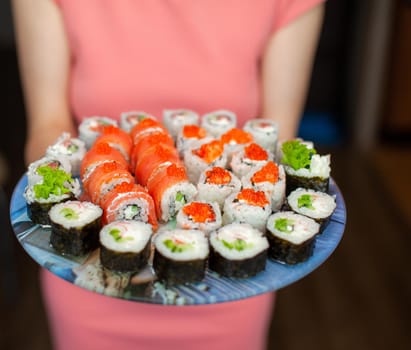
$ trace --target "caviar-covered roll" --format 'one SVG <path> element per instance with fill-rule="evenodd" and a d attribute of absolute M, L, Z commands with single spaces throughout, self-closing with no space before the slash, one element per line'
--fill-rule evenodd
<path fill-rule="evenodd" d="M 153 263 L 153 267 L 158 278 L 168 284 L 181 284 L 201 281 L 205 276 L 206 265 L 209 253 L 209 244 L 204 232 L 197 230 L 190 230 L 177 229 L 173 230 L 166 230 L 156 234 L 153 240 L 155 248 Z"/>
<path fill-rule="evenodd" d="M 69 254 L 77 256 L 83 255 L 97 248 L 98 246 L 98 237 L 101 226 L 102 209 L 96 205 L 90 202 L 75 201 L 68 201 L 54 205 L 49 212 L 51 227 L 50 243 L 54 249 L 64 254 Z"/>
<path fill-rule="evenodd" d="M 304 188 L 308 188 L 324 192 L 328 192 L 329 186 L 330 170 L 330 155 L 319 155 L 311 143 L 305 142 L 299 139 L 284 142 L 281 147 L 281 157 L 280 161 L 284 166 L 286 174 L 286 193 L 288 194 L 295 189 L 300 187 Z"/>
<path fill-rule="evenodd" d="M 199 125 L 199 114 L 192 110 L 186 109 L 172 109 L 170 110 L 168 109 L 163 111 L 163 122 L 166 127 L 173 138 L 176 139 L 177 135 L 184 125 Z"/>
<path fill-rule="evenodd" d="M 150 224 L 137 221 L 120 220 L 109 223 L 102 228 L 99 235 L 100 245 L 100 260 L 102 265 L 106 268 L 114 271 L 123 272 L 137 272 L 147 265 L 150 254 L 150 245 L 152 233 L 152 229 Z"/>
<path fill-rule="evenodd" d="M 42 176 L 42 180 L 37 183 L 32 185 L 28 185 L 25 190 L 24 195 L 27 205 L 27 213 L 32 222 L 43 225 L 48 225 L 50 224 L 48 212 L 52 206 L 58 203 L 77 198 L 80 196 L 81 190 L 79 181 L 71 176 L 72 175 L 59 168 L 53 168 L 46 165 L 36 169 L 38 175 Z"/>
<path fill-rule="evenodd" d="M 108 144 L 112 147 L 120 151 L 126 160 L 129 160 L 132 144 L 131 136 L 127 132 L 120 128 L 112 125 L 103 128 L 101 134 L 96 138 L 95 143 L 103 142 Z"/>
<path fill-rule="evenodd" d="M 127 112 L 122 112 L 120 115 L 120 127 L 127 132 L 131 132 L 132 128 L 143 120 L 147 118 L 156 120 L 155 119 L 157 118 L 152 115 L 143 111 L 125 111 Z"/>
<path fill-rule="evenodd" d="M 209 268 L 223 276 L 239 278 L 247 278 L 255 275 L 265 269 L 267 257 L 267 252 L 269 245 L 268 241 L 260 231 L 247 224 L 237 223 L 232 223 L 221 228 L 215 231 L 210 234 L 210 251 Z"/>
<path fill-rule="evenodd" d="M 85 142 L 86 147 L 89 148 L 92 146 L 96 138 L 101 134 L 102 130 L 105 126 L 111 125 L 118 126 L 117 121 L 109 117 L 103 116 L 92 116 L 84 118 L 78 128 L 79 134 L 79 139 Z"/>
<path fill-rule="evenodd" d="M 244 130 L 252 134 L 255 142 L 265 149 L 271 152 L 275 155 L 277 146 L 278 138 L 278 127 L 277 123 L 270 119 L 258 118 L 247 121 L 244 126 Z"/>
<path fill-rule="evenodd" d="M 230 164 L 230 168 L 237 177 L 240 178 L 245 175 L 257 166 L 265 164 L 270 160 L 273 160 L 273 155 L 269 152 L 263 149 L 262 147 L 255 143 L 250 143 L 238 151 L 233 153 Z"/>
<path fill-rule="evenodd" d="M 188 176 L 191 182 L 196 184 L 199 180 L 201 173 L 207 168 L 213 166 L 225 167 L 227 162 L 227 157 L 224 151 L 224 145 L 218 140 L 214 140 L 204 144 L 197 148 L 185 150 L 187 151 L 184 154 L 184 163 L 187 169 Z"/>
<path fill-rule="evenodd" d="M 309 217 L 313 219 L 321 225 L 321 231 L 323 230 L 329 219 L 336 208 L 336 204 L 335 197 L 326 193 L 320 191 L 316 191 L 308 189 L 298 188 L 290 193 L 287 198 L 287 203 L 291 210 L 295 212 Z"/>
<path fill-rule="evenodd" d="M 67 158 L 63 157 L 45 156 L 29 164 L 27 172 L 27 176 L 28 186 L 32 186 L 39 183 L 43 181 L 44 175 L 44 169 L 40 171 L 43 173 L 41 175 L 37 169 L 47 167 L 51 169 L 60 169 L 66 173 L 71 174 L 71 165 Z"/>
<path fill-rule="evenodd" d="M 176 224 L 178 228 L 187 229 L 199 229 L 207 234 L 212 231 L 218 229 L 222 224 L 221 212 L 218 203 L 214 202 L 209 202 L 193 201 L 183 206 L 179 211 L 176 217 Z"/>
<path fill-rule="evenodd" d="M 210 134 L 215 138 L 219 138 L 223 134 L 229 130 L 237 126 L 237 118 L 236 114 L 231 111 L 225 110 L 217 110 L 208 113 L 202 116 L 201 125 Z"/>
<path fill-rule="evenodd" d="M 222 135 L 221 136 L 221 141 L 224 146 L 224 151 L 227 157 L 228 164 L 231 164 L 231 159 L 233 154 L 243 149 L 247 145 L 253 142 L 253 138 L 251 134 L 241 129 L 237 128 L 232 128 Z"/>
<path fill-rule="evenodd" d="M 273 211 L 277 211 L 281 209 L 285 201 L 286 185 L 286 178 L 284 169 L 282 165 L 279 165 L 272 161 L 269 161 L 265 164 L 257 166 L 242 178 L 241 181 L 244 187 L 251 187 L 257 190 L 266 192 L 271 201 L 271 207 Z"/>
<path fill-rule="evenodd" d="M 181 129 L 177 136 L 176 142 L 176 146 L 180 156 L 183 157 L 186 150 L 192 148 L 197 148 L 203 144 L 212 141 L 214 138 L 208 134 L 205 129 L 197 125 L 184 125 Z"/>
<path fill-rule="evenodd" d="M 243 188 L 242 190 L 229 196 L 225 201 L 223 209 L 223 224 L 227 224 L 235 222 L 247 223 L 259 230 L 263 232 L 265 231 L 267 219 L 271 213 L 271 208 L 270 201 L 265 192 L 261 191 L 257 191 L 251 188 Z"/>
<path fill-rule="evenodd" d="M 86 147 L 84 141 L 77 138 L 73 138 L 70 134 L 65 132 L 59 137 L 55 143 L 47 148 L 46 152 L 46 156 L 51 157 L 57 159 L 67 159 L 71 166 L 71 172 L 73 176 L 80 176 L 80 170 L 81 162 L 86 152 Z"/>
<path fill-rule="evenodd" d="M 221 167 L 210 167 L 201 173 L 198 183 L 197 188 L 198 192 L 197 199 L 199 200 L 211 202 L 217 202 L 222 210 L 225 199 L 231 194 L 240 191 L 241 187 L 241 182 L 232 172 Z"/>
<path fill-rule="evenodd" d="M 319 231 L 319 224 L 313 220 L 303 215 L 298 214 L 291 211 L 285 211 L 272 214 L 267 221 L 267 237 L 270 244 L 269 256 L 275 260 L 289 264 L 296 264 L 307 260 L 313 253 L 315 242 L 315 238 Z"/>

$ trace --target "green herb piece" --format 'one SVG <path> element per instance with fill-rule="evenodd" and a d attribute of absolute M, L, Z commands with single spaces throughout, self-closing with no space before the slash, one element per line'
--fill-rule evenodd
<path fill-rule="evenodd" d="M 184 194 L 182 192 L 178 191 L 176 195 L 176 201 L 180 202 L 180 203 L 184 204 L 186 203 L 186 199 Z"/>
<path fill-rule="evenodd" d="M 136 205 L 128 205 L 124 210 L 124 218 L 130 220 L 134 219 L 134 218 L 140 214 L 140 207 Z"/>
<path fill-rule="evenodd" d="M 67 148 L 68 152 L 73 153 L 77 152 L 79 148 L 76 144 L 72 143 L 70 143 Z"/>
<path fill-rule="evenodd" d="M 309 209 L 315 209 L 313 205 L 312 196 L 308 194 L 303 194 L 305 195 L 301 195 L 298 199 L 298 208 L 305 207 Z"/>
<path fill-rule="evenodd" d="M 294 170 L 298 170 L 304 168 L 309 169 L 311 161 L 312 156 L 317 153 L 315 149 L 309 148 L 298 140 L 291 140 L 283 143 L 282 147 L 282 151 L 283 155 L 281 162 L 284 164 L 291 166 Z"/>
<path fill-rule="evenodd" d="M 293 226 L 294 222 L 293 221 L 286 218 L 280 218 L 276 220 L 274 226 L 276 230 L 286 233 L 291 233 L 293 230 Z"/>
<path fill-rule="evenodd" d="M 253 244 L 251 243 L 247 243 L 245 240 L 241 239 L 236 239 L 236 240 L 232 242 L 228 242 L 224 240 L 222 240 L 223 245 L 229 249 L 231 250 L 234 249 L 238 251 L 241 251 L 245 249 L 253 247 Z"/>
<path fill-rule="evenodd" d="M 79 217 L 78 213 L 71 208 L 64 208 L 60 210 L 60 214 L 64 216 L 67 219 L 71 220 L 75 220 L 79 218 Z"/>
<path fill-rule="evenodd" d="M 52 168 L 48 166 L 42 166 L 37 169 L 37 173 L 43 177 L 43 183 L 34 185 L 34 191 L 36 199 L 41 198 L 48 199 L 52 195 L 60 196 L 70 192 L 70 189 L 66 188 L 67 184 L 72 183 L 73 181 L 71 174 L 67 173 L 63 170 L 58 168 Z"/>
<path fill-rule="evenodd" d="M 122 236 L 120 229 L 114 228 L 110 230 L 109 233 L 113 238 L 116 242 L 121 243 L 128 241 L 130 241 L 134 239 L 133 237 L 129 236 Z"/>
<path fill-rule="evenodd" d="M 180 253 L 193 248 L 192 244 L 184 242 L 171 240 L 172 239 L 167 239 L 163 241 L 163 243 L 171 252 L 175 252 Z"/>

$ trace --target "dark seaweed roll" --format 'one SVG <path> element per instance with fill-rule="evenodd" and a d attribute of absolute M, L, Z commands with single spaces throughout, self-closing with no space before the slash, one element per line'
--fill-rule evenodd
<path fill-rule="evenodd" d="M 253 276 L 265 269 L 268 248 L 269 244 L 266 237 L 258 230 L 247 224 L 233 223 L 223 227 L 216 231 L 213 231 L 210 235 L 210 250 L 209 268 L 225 277 L 246 278 Z"/>
<path fill-rule="evenodd" d="M 267 237 L 270 244 L 269 255 L 272 259 L 288 264 L 295 264 L 306 261 L 313 253 L 315 242 L 315 238 L 319 231 L 319 224 L 307 217 L 290 211 L 272 213 L 267 222 Z"/>
<path fill-rule="evenodd" d="M 123 272 L 137 272 L 147 265 L 150 254 L 150 245 L 152 233 L 152 228 L 150 224 L 138 221 L 126 220 L 114 221 L 103 227 L 100 232 L 100 242 L 101 246 L 100 253 L 100 257 L 101 263 L 104 267 L 114 271 Z"/>
<path fill-rule="evenodd" d="M 49 212 L 51 227 L 50 243 L 54 249 L 64 254 L 79 256 L 83 255 L 97 248 L 98 246 L 98 236 L 101 225 L 101 220 L 103 212 L 101 208 L 90 202 L 75 201 L 68 201 L 54 205 Z"/>
<path fill-rule="evenodd" d="M 202 231 L 196 230 L 175 229 L 163 231 L 157 234 L 154 238 L 155 253 L 154 254 L 153 267 L 158 278 L 165 283 L 170 285 L 177 284 L 181 284 L 201 281 L 205 275 L 206 264 L 209 253 L 209 245 L 206 236 Z"/>
<path fill-rule="evenodd" d="M 298 188 L 290 193 L 287 198 L 287 204 L 292 211 L 310 217 L 320 224 L 320 232 L 324 229 L 336 207 L 335 197 L 326 193 L 320 191 L 316 191 L 308 189 Z"/>

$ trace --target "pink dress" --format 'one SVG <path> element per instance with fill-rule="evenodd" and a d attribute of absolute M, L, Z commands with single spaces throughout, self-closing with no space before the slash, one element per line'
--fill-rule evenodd
<path fill-rule="evenodd" d="M 79 121 L 86 116 L 101 115 L 119 118 L 121 111 L 142 110 L 161 117 L 163 109 L 188 108 L 203 113 L 222 108 L 235 111 L 241 125 L 248 119 L 259 115 L 260 98 L 259 61 L 267 41 L 271 34 L 323 0 L 115 0 L 56 0 L 62 12 L 71 49 L 72 63 L 69 97 L 74 117 Z M 206 350 L 260 350 L 264 349 L 274 301 L 274 292 L 243 300 L 215 305 L 193 306 L 164 306 L 125 301 L 97 294 L 75 286 L 43 270 L 42 277 L 43 292 L 55 349 L 95 349 Z"/>

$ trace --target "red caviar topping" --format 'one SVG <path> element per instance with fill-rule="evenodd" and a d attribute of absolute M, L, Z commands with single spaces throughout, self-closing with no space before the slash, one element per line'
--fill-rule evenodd
<path fill-rule="evenodd" d="M 108 143 L 104 142 L 98 142 L 93 148 L 96 154 L 100 154 L 103 155 L 107 154 L 107 155 L 111 153 L 112 152 L 112 148 Z"/>
<path fill-rule="evenodd" d="M 183 128 L 183 133 L 184 137 L 189 138 L 203 139 L 206 135 L 206 130 L 196 125 L 185 125 Z"/>
<path fill-rule="evenodd" d="M 246 158 L 253 160 L 259 161 L 262 160 L 267 160 L 268 158 L 268 152 L 263 149 L 262 147 L 255 143 L 251 143 L 251 144 L 245 147 L 244 150 Z"/>
<path fill-rule="evenodd" d="M 221 185 L 230 183 L 231 179 L 231 177 L 230 173 L 226 170 L 220 167 L 214 167 L 213 169 L 206 171 L 206 182 L 209 183 Z"/>
<path fill-rule="evenodd" d="M 192 202 L 183 207 L 183 212 L 188 216 L 195 222 L 200 222 L 215 221 L 215 213 L 210 204 L 197 202 Z"/>
<path fill-rule="evenodd" d="M 216 140 L 203 145 L 198 149 L 192 151 L 192 153 L 203 159 L 205 162 L 209 164 L 218 158 L 222 154 L 224 150 L 224 146 L 223 145 L 220 141 Z"/>
<path fill-rule="evenodd" d="M 247 189 L 243 189 L 237 196 L 237 199 L 245 201 L 246 203 L 251 205 L 263 207 L 264 205 L 269 204 L 269 202 L 264 192 L 262 191 L 256 191 L 250 188 L 245 188 Z"/>
<path fill-rule="evenodd" d="M 166 173 L 167 171 L 167 176 L 171 177 L 175 177 L 182 178 L 186 176 L 186 172 L 184 167 L 176 165 L 174 163 L 167 167 Z"/>
<path fill-rule="evenodd" d="M 278 181 L 279 177 L 279 171 L 278 167 L 275 163 L 270 161 L 252 176 L 251 181 L 254 183 L 266 182 L 275 183 Z"/>
<path fill-rule="evenodd" d="M 238 144 L 243 144 L 248 143 L 253 141 L 253 136 L 249 133 L 241 129 L 237 128 L 233 128 L 231 129 L 221 136 L 221 141 L 225 144 L 233 143 Z"/>

